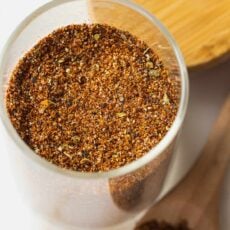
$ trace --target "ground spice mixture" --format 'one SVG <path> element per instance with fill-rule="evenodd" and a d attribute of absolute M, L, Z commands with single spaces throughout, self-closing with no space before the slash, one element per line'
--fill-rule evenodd
<path fill-rule="evenodd" d="M 191 230 L 188 226 L 188 225 L 187 221 L 184 220 L 175 225 L 169 224 L 168 222 L 162 221 L 160 222 L 156 220 L 152 220 L 152 221 L 145 223 L 136 228 L 136 230 Z"/>
<path fill-rule="evenodd" d="M 43 39 L 37 44 L 20 60 L 11 77 L 6 98 L 6 104 L 11 122 L 21 137 L 38 155 L 59 166 L 67 169 L 90 172 L 106 171 L 123 166 L 143 156 L 161 140 L 167 132 L 174 121 L 178 108 L 180 92 L 180 83 L 178 79 L 169 75 L 162 62 L 150 47 L 129 33 L 107 25 L 97 24 L 71 25 L 58 29 Z"/>

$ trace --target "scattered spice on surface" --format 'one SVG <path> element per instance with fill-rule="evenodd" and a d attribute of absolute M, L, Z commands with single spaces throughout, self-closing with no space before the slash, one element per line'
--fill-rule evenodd
<path fill-rule="evenodd" d="M 184 220 L 180 222 L 177 224 L 173 225 L 167 222 L 163 221 L 160 222 L 156 220 L 152 220 L 152 221 L 145 223 L 137 227 L 136 230 L 191 230 L 188 226 L 188 224 L 186 220 Z"/>
<path fill-rule="evenodd" d="M 56 30 L 36 44 L 19 62 L 11 77 L 6 97 L 6 104 L 9 116 L 13 125 L 23 140 L 38 154 L 54 164 L 64 168 L 78 171 L 91 172 L 106 171 L 123 166 L 143 156 L 163 138 L 172 124 L 177 113 L 180 96 L 180 81 L 175 77 L 170 75 L 159 58 L 147 44 L 128 33 L 107 25 L 97 24 L 83 25 L 70 25 Z"/>

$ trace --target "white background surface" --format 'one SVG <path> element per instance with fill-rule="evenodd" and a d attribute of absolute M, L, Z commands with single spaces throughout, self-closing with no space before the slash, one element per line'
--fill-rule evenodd
<path fill-rule="evenodd" d="M 207 70 L 203 70 L 198 72 L 190 72 L 190 77 L 191 91 L 189 107 L 184 129 L 183 132 L 183 139 L 181 148 L 184 153 L 183 157 L 180 161 L 182 162 L 181 167 L 178 172 L 184 172 L 191 163 L 196 159 L 200 152 L 206 141 L 213 122 L 215 119 L 227 93 L 230 92 L 230 60 L 225 62 Z M 30 210 L 25 207 L 17 192 L 17 190 L 12 177 L 3 139 L 3 134 L 4 130 L 0 122 L 0 179 L 1 183 L 0 192 L 0 229 L 9 230 L 21 229 L 26 230 L 34 230 L 36 226 L 34 224 Z M 48 1 L 46 0 L 0 0 L 0 51 L 4 44 L 10 34 L 24 17 L 30 13 L 40 5 Z M 221 230 L 230 230 L 230 170 L 229 168 L 223 188 L 220 205 Z"/>

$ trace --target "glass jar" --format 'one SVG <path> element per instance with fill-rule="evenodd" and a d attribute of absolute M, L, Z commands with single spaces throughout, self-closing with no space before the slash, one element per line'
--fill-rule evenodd
<path fill-rule="evenodd" d="M 61 229 L 132 229 L 127 227 L 130 222 L 135 223 L 156 200 L 161 190 L 174 151 L 174 147 L 185 116 L 188 99 L 188 79 L 186 67 L 178 46 L 164 27 L 155 17 L 139 6 L 129 1 L 119 0 L 55 0 L 39 8 L 24 20 L 10 37 L 3 51 L 0 62 L 0 114 L 7 133 L 6 142 L 11 157 L 16 179 L 20 189 L 26 201 L 32 206 L 34 210 L 56 226 L 62 226 Z M 7 114 L 5 103 L 5 93 L 11 73 L 20 58 L 38 41 L 57 28 L 70 24 L 80 24 L 82 23 L 105 23 L 116 27 L 122 30 L 126 30 L 147 43 L 161 58 L 170 75 L 179 78 L 181 82 L 181 93 L 179 111 L 171 128 L 159 144 L 143 157 L 121 168 L 101 173 L 85 173 L 69 171 L 59 168 L 36 155 L 20 138 L 13 127 Z"/>

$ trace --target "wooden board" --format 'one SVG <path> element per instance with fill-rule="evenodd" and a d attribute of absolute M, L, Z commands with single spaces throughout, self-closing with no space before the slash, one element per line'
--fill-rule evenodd
<path fill-rule="evenodd" d="M 206 64 L 217 59 L 229 55 L 230 57 L 230 0 L 157 0 L 134 0 L 143 6 L 158 17 L 169 29 L 179 44 L 185 57 L 187 65 L 190 67 L 194 67 Z"/>
<path fill-rule="evenodd" d="M 213 63 L 225 57 L 230 57 L 230 0 L 132 0 L 141 5 L 155 15 L 159 19 L 160 19 L 173 35 L 182 50 L 184 56 L 188 67 L 193 68 L 202 66 Z M 129 22 L 129 28 L 133 30 L 137 25 L 135 20 Z M 98 14 L 93 14 L 95 19 L 101 20 L 103 17 Z M 109 16 L 105 21 L 108 23 L 110 22 Z M 119 15 L 110 15 L 113 16 L 119 17 Z M 93 4 L 94 0 L 91 0 L 91 4 Z M 138 25 L 140 31 L 140 22 Z M 146 31 L 145 34 L 147 36 Z"/>

